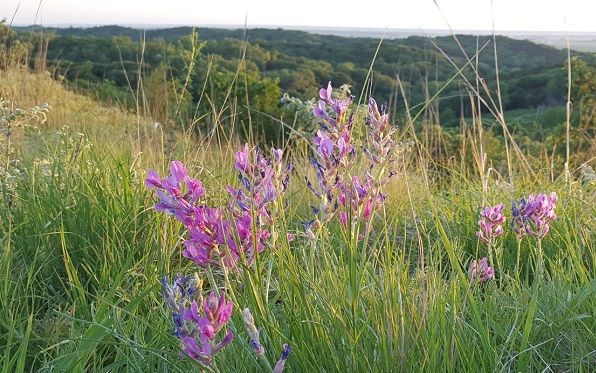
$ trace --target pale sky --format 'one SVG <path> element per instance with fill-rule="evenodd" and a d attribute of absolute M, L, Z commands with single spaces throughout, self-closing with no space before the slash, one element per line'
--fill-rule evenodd
<path fill-rule="evenodd" d="M 265 25 L 274 26 L 318 26 L 341 27 L 406 28 L 426 30 L 448 28 L 445 18 L 454 30 L 491 30 L 493 15 L 496 31 L 581 31 L 596 32 L 596 0 L 493 0 L 493 13 L 490 0 L 435 0 L 442 11 L 438 10 L 433 0 L 279 0 L 272 1 L 258 0 L 42 0 L 37 21 L 35 17 L 41 0 L 0 0 L 0 19 L 5 18 L 10 22 L 18 6 L 13 25 L 43 24 L 48 25 L 101 25 L 110 24 L 133 25 L 242 25 L 247 17 L 248 27 Z"/>

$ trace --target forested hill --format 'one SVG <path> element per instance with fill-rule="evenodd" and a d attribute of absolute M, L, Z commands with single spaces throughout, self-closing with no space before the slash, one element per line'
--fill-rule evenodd
<path fill-rule="evenodd" d="M 314 98 L 318 88 L 331 80 L 336 84 L 349 83 L 354 93 L 359 93 L 366 78 L 373 59 L 373 95 L 399 106 L 403 100 L 399 97 L 398 76 L 403 85 L 407 100 L 413 105 L 423 102 L 440 90 L 438 109 L 448 122 L 455 124 L 463 103 L 468 101 L 465 87 L 459 77 L 450 82 L 460 68 L 465 67 L 464 72 L 470 79 L 474 79 L 473 64 L 492 90 L 495 81 L 494 44 L 491 36 L 457 35 L 457 41 L 451 36 L 429 38 L 414 36 L 403 39 L 352 38 L 278 29 L 240 29 L 198 28 L 199 39 L 207 42 L 201 51 L 194 81 L 204 81 L 208 70 L 215 82 L 211 87 L 224 87 L 232 81 L 245 46 L 246 69 L 251 87 L 251 98 L 260 103 L 257 109 L 272 110 L 282 92 L 303 98 Z M 113 84 L 121 89 L 135 84 L 141 39 L 146 41 L 143 59 L 145 76 L 167 65 L 167 75 L 175 79 L 183 79 L 185 72 L 184 53 L 188 51 L 188 36 L 193 30 L 189 27 L 143 30 L 117 26 L 103 26 L 90 28 L 44 28 L 44 34 L 51 34 L 47 52 L 48 66 L 71 80 Z M 559 106 L 564 105 L 566 92 L 566 75 L 564 68 L 567 57 L 566 51 L 528 41 L 497 36 L 496 44 L 503 102 L 506 110 Z M 16 28 L 23 39 L 31 36 L 30 31 L 38 31 L 30 28 Z M 188 92 L 195 98 L 201 94 L 201 85 L 195 84 Z M 594 55 L 573 52 L 576 55 L 594 65 Z M 479 49 L 478 62 L 474 59 Z M 449 87 L 441 89 L 449 81 Z"/>
<path fill-rule="evenodd" d="M 302 31 L 263 28 L 247 29 L 196 28 L 202 40 L 220 41 L 226 39 L 245 39 L 270 51 L 277 51 L 295 57 L 304 57 L 317 60 L 323 60 L 336 63 L 351 62 L 359 66 L 368 67 L 379 43 L 379 39 L 361 37 L 355 38 L 316 34 Z M 545 67 L 562 64 L 566 58 L 566 51 L 525 40 L 520 40 L 498 35 L 497 40 L 497 49 L 500 61 L 500 68 L 503 73 L 528 68 Z M 119 36 L 129 37 L 133 40 L 139 40 L 144 36 L 145 40 L 162 39 L 168 41 L 176 41 L 189 35 L 192 31 L 192 27 L 181 27 L 143 30 L 119 26 L 102 26 L 86 28 L 44 28 L 45 31 L 61 36 L 108 38 Z M 384 59 L 389 63 L 399 61 L 391 60 L 400 55 L 412 53 L 410 57 L 419 57 L 416 52 L 441 49 L 451 57 L 458 59 L 462 56 L 462 52 L 452 36 L 445 36 L 429 38 L 418 36 L 411 36 L 404 39 L 386 39 L 382 41 L 379 58 Z M 493 36 L 455 35 L 470 57 L 474 56 L 476 49 L 483 47 Z M 482 53 L 482 62 L 493 66 L 494 60 L 491 46 L 491 53 Z M 27 31 L 40 29 L 31 27 L 17 27 L 16 30 Z"/>

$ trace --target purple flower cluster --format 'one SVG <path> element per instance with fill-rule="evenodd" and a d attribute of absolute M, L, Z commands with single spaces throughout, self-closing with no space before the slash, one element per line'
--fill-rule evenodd
<path fill-rule="evenodd" d="M 371 162 L 371 168 L 375 166 L 380 166 L 386 163 L 390 163 L 394 161 L 393 154 L 395 150 L 396 144 L 393 138 L 395 132 L 395 128 L 389 124 L 389 118 L 386 105 L 381 105 L 380 110 L 374 98 L 370 98 L 368 108 L 368 115 L 365 123 L 367 127 L 367 143 L 363 150 L 364 154 L 368 156 Z M 382 182 L 386 183 L 391 174 L 381 180 Z"/>
<path fill-rule="evenodd" d="M 188 229 L 188 237 L 184 243 L 183 255 L 199 266 L 216 265 L 222 263 L 228 267 L 234 267 L 239 259 L 243 256 L 250 266 L 256 252 L 262 252 L 266 245 L 273 246 L 274 242 L 270 242 L 273 220 L 271 216 L 271 209 L 274 201 L 283 196 L 287 188 L 292 167 L 289 163 L 285 168 L 282 164 L 282 150 L 273 149 L 273 162 L 265 158 L 258 149 L 250 149 L 247 144 L 242 150 L 236 153 L 236 167 L 239 173 L 240 188 L 229 186 L 228 191 L 232 197 L 228 207 L 231 218 L 224 218 L 225 212 L 221 207 L 210 207 L 200 200 L 205 194 L 205 190 L 199 180 L 190 178 L 183 164 L 179 161 L 172 161 L 169 175 L 161 180 L 155 170 L 149 170 L 146 182 L 147 187 L 156 191 L 159 201 L 155 206 L 156 210 L 175 216 Z"/>
<path fill-rule="evenodd" d="M 199 180 L 190 178 L 183 163 L 179 161 L 172 161 L 170 167 L 170 175 L 161 180 L 155 170 L 148 170 L 148 175 L 145 181 L 147 188 L 155 190 L 160 201 L 154 206 L 157 211 L 164 212 L 175 217 L 184 224 L 186 225 L 192 221 L 198 201 L 205 195 L 205 190 Z"/>
<path fill-rule="evenodd" d="M 200 294 L 192 277 L 181 277 L 177 275 L 174 279 L 173 285 L 169 283 L 167 277 L 163 277 L 162 284 L 163 294 L 167 305 L 172 311 L 172 316 L 174 324 L 174 334 L 180 341 L 182 345 L 182 350 L 181 354 L 189 357 L 205 365 L 210 365 L 215 355 L 231 342 L 234 336 L 232 331 L 228 331 L 222 339 L 216 342 L 218 333 L 224 329 L 232 314 L 233 304 L 225 299 L 223 295 L 218 298 L 212 291 L 207 298 L 197 301 Z"/>
<path fill-rule="evenodd" d="M 550 223 L 555 220 L 557 216 L 554 211 L 557 203 L 557 196 L 554 191 L 550 195 L 542 194 L 534 195 L 530 195 L 526 198 L 521 198 L 520 202 L 512 201 L 512 217 L 511 226 L 519 238 L 521 238 L 527 235 L 541 239 L 546 236 L 550 228 Z M 502 225 L 506 219 L 503 213 L 504 207 L 503 203 L 492 207 L 485 207 L 480 213 L 480 220 L 477 222 L 480 228 L 476 235 L 483 241 L 490 244 L 497 237 L 504 233 Z"/>
<path fill-rule="evenodd" d="M 282 162 L 283 152 L 279 149 L 272 149 L 273 162 L 264 157 L 258 148 L 250 149 L 247 143 L 244 148 L 236 153 L 236 167 L 240 184 L 239 188 L 227 187 L 232 198 L 229 208 L 234 221 L 230 223 L 235 227 L 236 236 L 226 242 L 235 256 L 243 252 L 250 266 L 254 257 L 255 251 L 262 252 L 266 245 L 273 247 L 275 243 L 276 235 L 272 234 L 275 228 L 272 217 L 272 210 L 275 206 L 275 202 L 283 196 L 288 186 L 290 174 L 293 168 L 290 162 L 284 167 Z"/>
<path fill-rule="evenodd" d="M 512 220 L 511 224 L 518 237 L 523 237 L 526 235 L 541 239 L 545 237 L 549 230 L 551 222 L 555 220 L 557 216 L 554 211 L 557 203 L 557 195 L 554 191 L 550 195 L 542 194 L 534 195 L 530 195 L 526 198 L 522 198 L 519 203 L 512 201 Z"/>
<path fill-rule="evenodd" d="M 477 281 L 484 282 L 494 278 L 494 272 L 493 268 L 489 265 L 487 257 L 483 257 L 478 263 L 475 259 L 471 262 L 469 271 L 470 277 L 472 281 Z"/>
<path fill-rule="evenodd" d="M 282 166 L 282 150 L 272 149 L 273 161 L 266 159 L 258 149 L 250 149 L 247 144 L 242 150 L 236 153 L 236 167 L 240 183 L 239 188 L 227 187 L 232 199 L 226 207 L 211 207 L 201 200 L 206 192 L 199 180 L 190 178 L 184 165 L 179 161 L 172 161 L 170 168 L 170 175 L 162 179 L 151 169 L 145 182 L 148 188 L 155 191 L 160 201 L 155 206 L 156 210 L 172 215 L 183 224 L 188 231 L 188 235 L 184 242 L 183 256 L 193 261 L 197 266 L 222 265 L 228 268 L 235 268 L 238 261 L 244 259 L 249 266 L 253 263 L 255 253 L 263 251 L 265 247 L 274 247 L 276 236 L 274 218 L 285 206 L 280 202 L 288 186 L 291 165 Z M 182 354 L 206 365 L 211 365 L 214 356 L 233 340 L 234 335 L 230 330 L 218 341 L 217 336 L 232 316 L 233 302 L 226 301 L 223 294 L 218 298 L 212 291 L 206 299 L 199 299 L 201 293 L 196 289 L 196 279 L 177 275 L 171 285 L 165 277 L 162 282 L 164 301 L 172 311 L 174 334 L 182 343 Z M 279 373 L 283 369 L 289 350 L 280 364 Z"/>
<path fill-rule="evenodd" d="M 496 238 L 504 233 L 502 224 L 505 222 L 506 218 L 503 212 L 504 206 L 502 203 L 492 207 L 489 206 L 484 208 L 480 213 L 480 219 L 478 222 L 480 229 L 476 233 L 477 237 L 488 244 L 492 244 Z"/>
<path fill-rule="evenodd" d="M 332 96 L 332 91 L 333 93 L 331 82 L 329 82 L 327 88 L 320 88 L 319 95 L 320 99 L 317 107 L 313 111 L 314 115 L 322 119 L 331 124 L 337 124 L 343 120 L 348 108 L 355 98 L 352 96 L 345 98 L 336 98 Z M 329 108 L 335 114 L 334 117 L 328 116 Z"/>
<path fill-rule="evenodd" d="M 235 257 L 224 245 L 228 236 L 228 224 L 223 218 L 223 212 L 221 208 L 212 208 L 205 205 L 194 207 L 194 212 L 191 219 L 185 224 L 189 233 L 189 237 L 185 240 L 184 245 L 183 256 L 191 260 L 198 266 L 215 265 L 219 265 L 222 260 L 225 265 L 229 266 L 233 266 L 235 262 Z"/>
<path fill-rule="evenodd" d="M 307 186 L 320 200 L 319 206 L 313 209 L 318 219 L 317 223 L 326 223 L 332 218 L 338 206 L 338 199 L 343 187 L 344 171 L 349 167 L 356 151 L 351 143 L 351 133 L 354 121 L 353 114 L 347 115 L 347 109 L 353 100 L 352 96 L 342 99 L 332 97 L 332 87 L 330 81 L 327 87 L 320 90 L 320 97 L 319 106 L 313 110 L 314 115 L 320 119 L 320 128 L 313 140 L 316 150 L 316 156 L 311 158 L 311 162 L 315 169 L 316 175 L 316 186 L 307 179 Z M 307 232 L 314 221 L 306 222 Z"/>
<path fill-rule="evenodd" d="M 494 272 L 493 268 L 489 265 L 488 260 L 485 256 L 479 261 L 473 260 L 470 265 L 469 272 L 471 280 L 474 281 L 485 282 L 489 280 L 494 279 Z"/>
<path fill-rule="evenodd" d="M 356 221 L 368 221 L 372 215 L 372 213 L 380 208 L 385 200 L 385 196 L 381 193 L 373 194 L 374 187 L 372 178 L 368 173 L 363 184 L 358 176 L 353 176 L 351 182 L 342 185 L 341 192 L 338 201 L 343 208 L 339 211 L 338 216 L 340 223 L 346 228 L 348 224 L 348 211 L 351 212 L 350 217 Z"/>
<path fill-rule="evenodd" d="M 387 170 L 387 165 L 393 161 L 392 155 L 395 148 L 395 143 L 392 136 L 396 130 L 389 124 L 386 106 L 378 107 L 374 99 L 370 99 L 366 121 L 367 140 L 363 150 L 371 162 L 370 167 L 365 173 L 364 177 L 350 176 L 351 168 L 356 152 L 355 147 L 351 144 L 354 115 L 347 112 L 353 100 L 353 96 L 341 99 L 332 97 L 332 87 L 330 82 L 327 87 L 320 90 L 320 99 L 318 107 L 314 109 L 314 115 L 320 119 L 320 128 L 313 140 L 316 152 L 311 160 L 316 172 L 316 186 L 307 179 L 307 186 L 321 201 L 319 206 L 311 208 L 317 217 L 304 223 L 307 236 L 311 239 L 316 238 L 311 228 L 328 222 L 336 213 L 341 224 L 345 227 L 365 222 L 364 234 L 371 230 L 371 216 L 382 207 L 386 197 L 381 190 L 394 173 Z"/>

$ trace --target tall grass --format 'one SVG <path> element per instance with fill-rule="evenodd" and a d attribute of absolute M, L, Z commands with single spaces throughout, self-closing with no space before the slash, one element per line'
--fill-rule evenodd
<path fill-rule="evenodd" d="M 496 173 L 486 172 L 482 149 L 476 151 L 481 172 L 433 161 L 428 150 L 418 147 L 404 158 L 397 178 L 389 185 L 387 207 L 374 223 L 376 232 L 366 241 L 350 244 L 336 225 L 314 245 L 301 237 L 259 257 L 257 265 L 237 273 L 215 273 L 217 284 L 224 284 L 236 307 L 231 324 L 237 339 L 217 356 L 217 369 L 228 372 L 262 371 L 247 340 L 239 310 L 250 307 L 270 361 L 275 361 L 284 342 L 293 345 L 287 371 L 593 371 L 596 366 L 594 244 L 596 195 L 593 184 L 554 179 L 544 170 L 515 178 L 515 188 Z M 211 203 L 222 204 L 226 184 L 237 184 L 233 161 L 236 139 L 215 133 L 208 141 L 195 141 L 186 137 L 170 138 L 149 122 L 62 90 L 56 83 L 43 76 L 11 71 L 1 73 L 0 93 L 23 106 L 48 100 L 55 109 L 45 127 L 23 134 L 17 151 L 19 180 L 11 191 L 12 201 L 0 209 L 0 364 L 3 372 L 39 371 L 46 372 L 185 372 L 202 368 L 178 355 L 179 345 L 171 333 L 170 317 L 161 297 L 159 279 L 165 274 L 199 272 L 206 289 L 216 285 L 180 254 L 181 226 L 149 208 L 153 202 L 143 183 L 147 167 L 163 171 L 169 158 L 184 160 L 191 174 L 203 180 Z M 540 287 L 534 288 L 534 241 L 518 241 L 510 230 L 504 237 L 495 281 L 482 285 L 469 283 L 467 270 L 470 260 L 488 255 L 475 236 L 478 209 L 486 203 L 506 202 L 527 193 L 556 191 L 559 195 L 558 218 L 542 245 L 545 275 Z M 300 221 L 307 217 L 310 200 L 300 179 L 310 171 L 301 151 L 292 152 L 297 165 L 281 229 L 301 232 Z"/>

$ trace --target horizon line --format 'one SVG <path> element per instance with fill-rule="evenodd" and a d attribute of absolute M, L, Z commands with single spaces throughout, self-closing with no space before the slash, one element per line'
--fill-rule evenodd
<path fill-rule="evenodd" d="M 211 24 L 195 25 L 185 24 L 135 23 L 60 23 L 34 24 L 17 23 L 10 25 L 14 27 L 40 27 L 69 28 L 85 28 L 117 26 L 138 29 L 155 30 L 162 29 L 186 27 L 207 28 L 215 28 L 235 30 L 238 29 L 247 29 L 247 30 L 259 28 L 268 29 L 280 29 L 304 31 L 309 29 L 312 30 L 329 30 L 364 31 L 389 32 L 393 31 L 406 32 L 412 32 L 421 34 L 437 32 L 446 33 L 456 33 L 460 32 L 477 33 L 507 33 L 512 34 L 516 33 L 523 34 L 531 33 L 544 34 L 592 34 L 596 35 L 596 31 L 577 31 L 555 30 L 519 30 L 465 29 L 431 28 L 424 29 L 420 28 L 394 28 L 337 26 L 288 25 L 260 24 L 253 25 L 237 24 Z"/>

